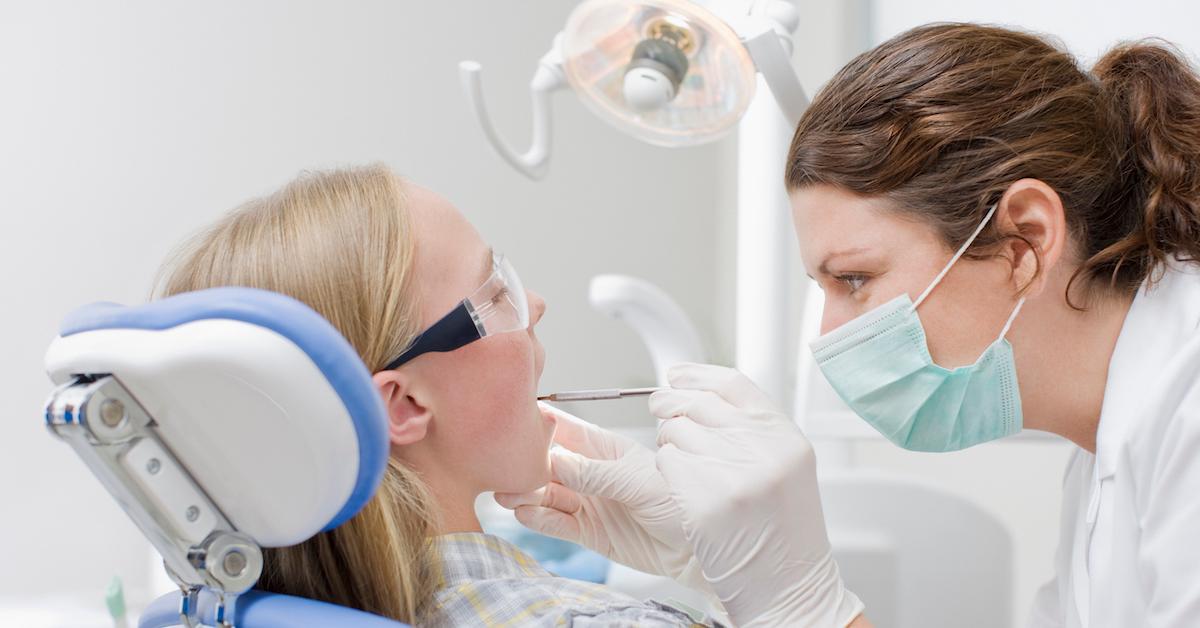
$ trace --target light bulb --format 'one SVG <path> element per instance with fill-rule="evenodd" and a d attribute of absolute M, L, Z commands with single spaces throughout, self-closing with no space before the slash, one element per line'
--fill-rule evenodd
<path fill-rule="evenodd" d="M 623 90 L 625 101 L 634 111 L 641 112 L 651 111 L 659 108 L 671 101 L 676 96 L 676 87 L 674 82 L 659 69 L 647 67 L 633 67 L 626 72 L 623 83 Z"/>

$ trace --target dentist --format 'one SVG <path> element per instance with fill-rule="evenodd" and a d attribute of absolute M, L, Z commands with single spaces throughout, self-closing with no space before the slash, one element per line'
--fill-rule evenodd
<path fill-rule="evenodd" d="M 820 338 L 811 346 L 819 368 L 851 409 L 899 447 L 930 453 L 958 450 L 1031 428 L 1055 433 L 1078 445 L 1067 468 L 1056 578 L 1039 591 L 1029 622 L 1033 626 L 1193 626 L 1200 614 L 1200 265 L 1200 79 L 1179 53 L 1158 41 L 1119 45 L 1085 72 L 1072 57 L 1035 35 L 978 25 L 940 24 L 909 30 L 852 61 L 819 93 L 796 130 L 784 169 L 804 265 L 826 295 Z M 671 388 L 650 398 L 651 412 L 663 420 L 656 454 L 572 417 L 561 417 L 554 483 L 532 494 L 496 496 L 532 529 L 585 544 L 622 562 L 711 588 L 737 625 L 866 626 L 862 603 L 843 586 L 826 537 L 811 447 L 794 423 L 736 370 L 686 364 L 670 372 Z"/>

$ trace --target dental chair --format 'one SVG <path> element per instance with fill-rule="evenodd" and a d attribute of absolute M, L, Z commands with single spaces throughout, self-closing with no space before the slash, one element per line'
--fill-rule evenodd
<path fill-rule="evenodd" d="M 405 626 L 383 617 L 322 602 L 252 590 L 262 571 L 262 548 L 294 545 L 353 517 L 377 489 L 388 457 L 387 421 L 382 403 L 360 358 L 343 337 L 319 315 L 296 300 L 274 293 L 244 288 L 219 288 L 179 295 L 136 307 L 95 303 L 67 316 L 46 355 L 46 371 L 57 386 L 46 405 L 45 422 L 50 432 L 70 445 L 161 554 L 167 572 L 181 590 L 156 600 L 140 618 L 140 628 L 207 625 L 264 628 L 331 625 L 368 628 Z"/>

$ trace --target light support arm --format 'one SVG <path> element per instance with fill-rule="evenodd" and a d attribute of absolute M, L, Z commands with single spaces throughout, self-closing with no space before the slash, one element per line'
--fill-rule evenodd
<path fill-rule="evenodd" d="M 784 44 L 779 31 L 759 21 L 746 26 L 749 30 L 738 29 L 743 42 L 757 69 L 769 87 L 776 103 L 790 126 L 794 129 L 809 104 L 808 99 L 791 62 L 790 53 Z"/>
<path fill-rule="evenodd" d="M 521 173 L 533 180 L 540 180 L 547 173 L 551 146 L 550 94 L 566 85 L 557 40 L 550 51 L 541 59 L 530 83 L 533 120 L 533 137 L 529 147 L 524 153 L 519 153 L 508 145 L 500 136 L 493 124 L 484 101 L 482 90 L 482 66 L 476 61 L 464 61 L 459 64 L 460 79 L 476 117 L 490 144 L 501 157 Z"/>

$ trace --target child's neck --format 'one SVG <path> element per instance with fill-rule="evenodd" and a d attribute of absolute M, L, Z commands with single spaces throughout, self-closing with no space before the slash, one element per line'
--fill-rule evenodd
<path fill-rule="evenodd" d="M 442 507 L 439 516 L 438 534 L 448 534 L 458 532 L 483 532 L 474 508 L 474 500 L 472 499 L 464 507 L 457 504 L 453 507 Z"/>
<path fill-rule="evenodd" d="M 483 532 L 475 510 L 475 498 L 479 494 L 475 491 L 466 490 L 454 482 L 442 482 L 441 478 L 424 475 L 437 514 L 437 525 L 436 534 L 448 534 L 458 532 Z"/>

